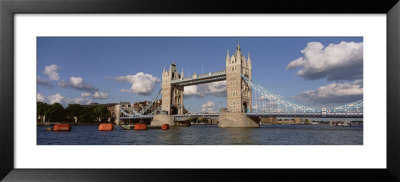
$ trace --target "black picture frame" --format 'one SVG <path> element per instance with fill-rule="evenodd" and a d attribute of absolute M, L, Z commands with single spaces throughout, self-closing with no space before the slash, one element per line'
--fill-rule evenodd
<path fill-rule="evenodd" d="M 194 0 L 190 1 L 178 0 L 165 1 L 161 0 L 118 0 L 13 0 L 0 0 L 0 87 L 0 148 L 0 179 L 7 181 L 169 181 L 209 181 L 237 179 L 247 181 L 251 180 L 288 181 L 296 180 L 301 181 L 400 181 L 400 127 L 399 96 L 400 40 L 399 31 L 400 3 L 396 0 L 379 1 L 351 0 L 332 0 L 328 1 L 316 0 L 295 1 L 289 0 L 248 1 L 242 0 L 222 0 L 218 1 L 206 0 Z M 320 13 L 379 13 L 387 15 L 387 169 L 381 169 L 56 169 L 14 169 L 14 162 L 14 19 L 13 15 L 19 13 L 80 13 L 118 13 L 235 13 L 243 14 L 256 13 L 315 13 L 316 17 Z"/>

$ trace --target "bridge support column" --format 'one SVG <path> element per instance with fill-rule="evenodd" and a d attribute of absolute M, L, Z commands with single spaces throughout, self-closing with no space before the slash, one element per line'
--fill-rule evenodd
<path fill-rule="evenodd" d="M 172 115 L 165 115 L 159 114 L 161 115 L 154 115 L 153 120 L 151 122 L 151 126 L 162 126 L 162 124 L 167 124 L 171 126 L 174 126 L 175 125 L 174 118 Z"/>
<path fill-rule="evenodd" d="M 229 127 L 244 127 L 255 128 L 260 127 L 259 123 L 259 119 L 258 117 L 252 118 L 248 117 L 246 113 L 236 112 L 221 112 L 219 115 L 219 120 L 218 127 L 226 128 Z"/>

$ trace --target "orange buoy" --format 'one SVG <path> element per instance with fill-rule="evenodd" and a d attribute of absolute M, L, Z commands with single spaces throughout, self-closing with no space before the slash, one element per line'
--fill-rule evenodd
<path fill-rule="evenodd" d="M 103 123 L 99 125 L 98 130 L 101 131 L 112 131 L 113 129 L 113 125 L 110 123 Z"/>
<path fill-rule="evenodd" d="M 55 124 L 53 128 L 53 131 L 70 131 L 71 129 L 71 125 L 69 124 Z"/>
<path fill-rule="evenodd" d="M 167 124 L 162 124 L 161 129 L 164 130 L 168 130 L 169 129 L 169 125 Z"/>
<path fill-rule="evenodd" d="M 147 129 L 147 125 L 143 123 L 137 123 L 136 125 L 135 123 L 134 130 L 146 130 Z"/>

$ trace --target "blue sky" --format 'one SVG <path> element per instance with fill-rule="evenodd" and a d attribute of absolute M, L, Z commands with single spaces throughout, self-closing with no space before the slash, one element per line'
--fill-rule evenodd
<path fill-rule="evenodd" d="M 194 37 L 190 38 L 186 37 L 37 37 L 37 52 L 38 100 L 50 103 L 58 101 L 65 105 L 69 103 L 79 103 L 83 104 L 91 102 L 106 103 L 123 101 L 132 102 L 150 100 L 160 88 L 162 70 L 165 65 L 167 69 L 174 59 L 180 73 L 183 67 L 184 75 L 202 72 L 203 66 L 203 73 L 224 70 L 227 49 L 232 56 L 238 42 L 245 57 L 250 53 L 253 67 L 253 79 L 272 92 L 279 94 L 297 103 L 307 105 L 337 105 L 357 100 L 362 98 L 362 37 Z M 205 95 L 186 95 L 184 102 L 185 106 L 194 112 L 199 112 L 207 101 L 216 102 L 215 108 L 226 105 L 226 99 L 222 94 L 210 93 Z M 154 88 L 140 89 L 140 84 L 150 85 Z M 220 89 L 222 85 L 213 85 Z"/>

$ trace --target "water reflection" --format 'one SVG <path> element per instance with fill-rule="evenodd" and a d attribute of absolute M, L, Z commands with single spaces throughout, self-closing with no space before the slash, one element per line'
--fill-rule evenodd
<path fill-rule="evenodd" d="M 228 145 L 231 144 L 243 144 L 247 145 L 252 144 L 257 144 L 255 139 L 256 137 L 254 134 L 254 128 L 222 128 L 223 142 L 223 143 Z"/>

